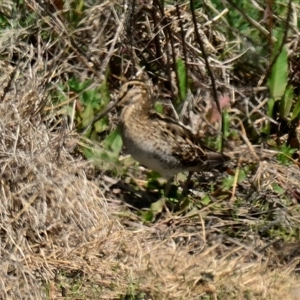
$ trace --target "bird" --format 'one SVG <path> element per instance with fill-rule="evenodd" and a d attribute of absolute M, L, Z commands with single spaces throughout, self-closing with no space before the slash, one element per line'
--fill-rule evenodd
<path fill-rule="evenodd" d="M 217 167 L 222 165 L 230 159 L 227 155 L 215 151 L 204 144 L 199 137 L 194 134 L 189 128 L 179 121 L 163 115 L 155 111 L 154 106 L 155 101 L 151 95 L 150 86 L 139 80 L 132 80 L 125 83 L 120 90 L 118 102 L 118 106 L 122 109 L 119 121 L 121 136 L 125 147 L 128 153 L 138 162 L 149 169 L 158 172 L 165 179 L 170 180 L 179 173 L 187 171 L 192 172 L 198 172 L 209 171 Z"/>

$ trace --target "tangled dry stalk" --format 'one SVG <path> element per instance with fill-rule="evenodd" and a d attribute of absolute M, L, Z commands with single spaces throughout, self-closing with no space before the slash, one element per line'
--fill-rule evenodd
<path fill-rule="evenodd" d="M 300 175 L 297 167 L 290 167 L 289 172 L 272 160 L 266 160 L 257 167 L 254 175 L 260 188 L 254 191 L 244 186 L 237 190 L 237 198 L 246 200 L 235 211 L 221 205 L 218 212 L 208 206 L 184 216 L 174 215 L 172 219 L 164 218 L 155 224 L 145 225 L 120 199 L 120 193 L 110 190 L 112 179 L 103 171 L 95 170 L 95 166 L 69 149 L 81 139 L 67 118 L 60 115 L 60 105 L 54 106 L 51 97 L 70 76 L 77 76 L 81 81 L 92 78 L 96 86 L 101 82 L 108 66 L 112 74 L 109 80 L 113 94 L 119 83 L 132 75 L 139 64 L 160 71 L 152 78 L 163 91 L 165 82 L 171 83 L 171 95 L 176 92 L 176 74 L 168 71 L 172 61 L 172 46 L 177 55 L 184 52 L 189 63 L 189 74 L 196 86 L 206 87 L 206 91 L 212 98 L 201 53 L 195 41 L 191 15 L 184 5 L 179 8 L 183 24 L 178 24 L 176 7 L 170 6 L 164 11 L 165 19 L 148 5 L 138 4 L 134 21 L 139 25 L 129 37 L 127 24 L 131 24 L 119 1 L 101 1 L 87 9 L 78 29 L 71 29 L 66 26 L 66 14 L 54 13 L 54 5 L 26 0 L 23 9 L 36 17 L 36 23 L 29 26 L 8 28 L 0 32 L 1 65 L 0 154 L 1 177 L 0 186 L 0 299 L 242 299 L 298 299 L 300 286 L 296 271 L 299 258 L 299 242 L 287 243 L 278 238 L 264 238 L 264 233 L 277 222 L 295 231 L 299 223 L 299 208 L 296 199 L 288 207 L 278 195 L 268 188 L 271 178 L 290 188 L 290 194 L 296 193 Z M 199 12 L 199 27 L 205 46 L 211 57 L 217 86 L 234 89 L 227 83 L 233 67 L 232 62 L 242 56 L 237 45 L 230 53 L 227 64 L 219 62 L 218 54 L 226 46 L 226 38 L 211 25 L 211 20 Z M 272 216 L 263 225 L 259 210 L 254 206 L 260 198 L 264 202 L 274 201 L 274 210 L 267 213 Z M 247 78 L 240 77 L 239 88 L 235 91 L 238 99 L 250 93 Z M 51 43 L 44 43 L 42 29 L 51 35 Z M 186 31 L 185 45 L 181 44 L 180 26 Z M 135 48 L 134 52 L 123 44 L 127 40 Z M 260 75 L 252 73 L 253 83 Z M 69 104 L 75 101 L 69 93 Z M 222 19 L 223 12 L 214 19 Z M 237 38 L 236 45 L 243 42 Z M 133 53 L 133 62 L 128 58 Z"/>

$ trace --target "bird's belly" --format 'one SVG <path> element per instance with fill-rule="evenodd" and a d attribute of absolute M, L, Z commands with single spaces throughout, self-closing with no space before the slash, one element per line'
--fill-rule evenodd
<path fill-rule="evenodd" d="M 164 151 L 164 146 L 163 142 L 155 145 L 150 143 L 137 143 L 137 139 L 131 139 L 126 136 L 123 140 L 125 146 L 129 154 L 136 160 L 146 167 L 152 170 L 160 173 L 163 178 L 169 178 L 175 175 L 181 171 L 180 166 L 180 162 L 172 155 L 168 151 Z"/>

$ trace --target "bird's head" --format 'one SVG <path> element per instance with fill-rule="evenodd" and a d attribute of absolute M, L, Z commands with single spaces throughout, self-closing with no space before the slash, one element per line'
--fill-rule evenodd
<path fill-rule="evenodd" d="M 144 100 L 149 99 L 150 94 L 150 90 L 148 86 L 144 83 L 140 81 L 136 80 L 132 80 L 125 83 L 121 88 L 119 95 L 118 105 L 121 106 L 136 104 L 141 102 Z"/>

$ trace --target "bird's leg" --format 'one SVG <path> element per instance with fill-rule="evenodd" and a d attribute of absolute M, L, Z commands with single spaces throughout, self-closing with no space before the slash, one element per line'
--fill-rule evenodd
<path fill-rule="evenodd" d="M 188 176 L 185 182 L 182 192 L 180 196 L 179 201 L 180 202 L 187 196 L 188 192 L 188 188 L 190 184 L 192 175 L 193 175 L 193 172 L 189 172 L 188 175 Z"/>
<path fill-rule="evenodd" d="M 168 197 L 171 189 L 173 180 L 174 178 L 172 177 L 168 179 L 167 178 L 167 182 L 165 187 L 164 196 L 166 198 Z"/>
<path fill-rule="evenodd" d="M 166 211 L 170 218 L 171 216 L 170 212 L 166 204 L 166 200 L 168 197 L 171 190 L 173 179 L 174 181 L 174 177 L 170 177 L 172 178 L 167 179 L 167 181 L 164 193 L 164 197 L 162 199 L 163 203 L 163 207 L 164 207 Z"/>

